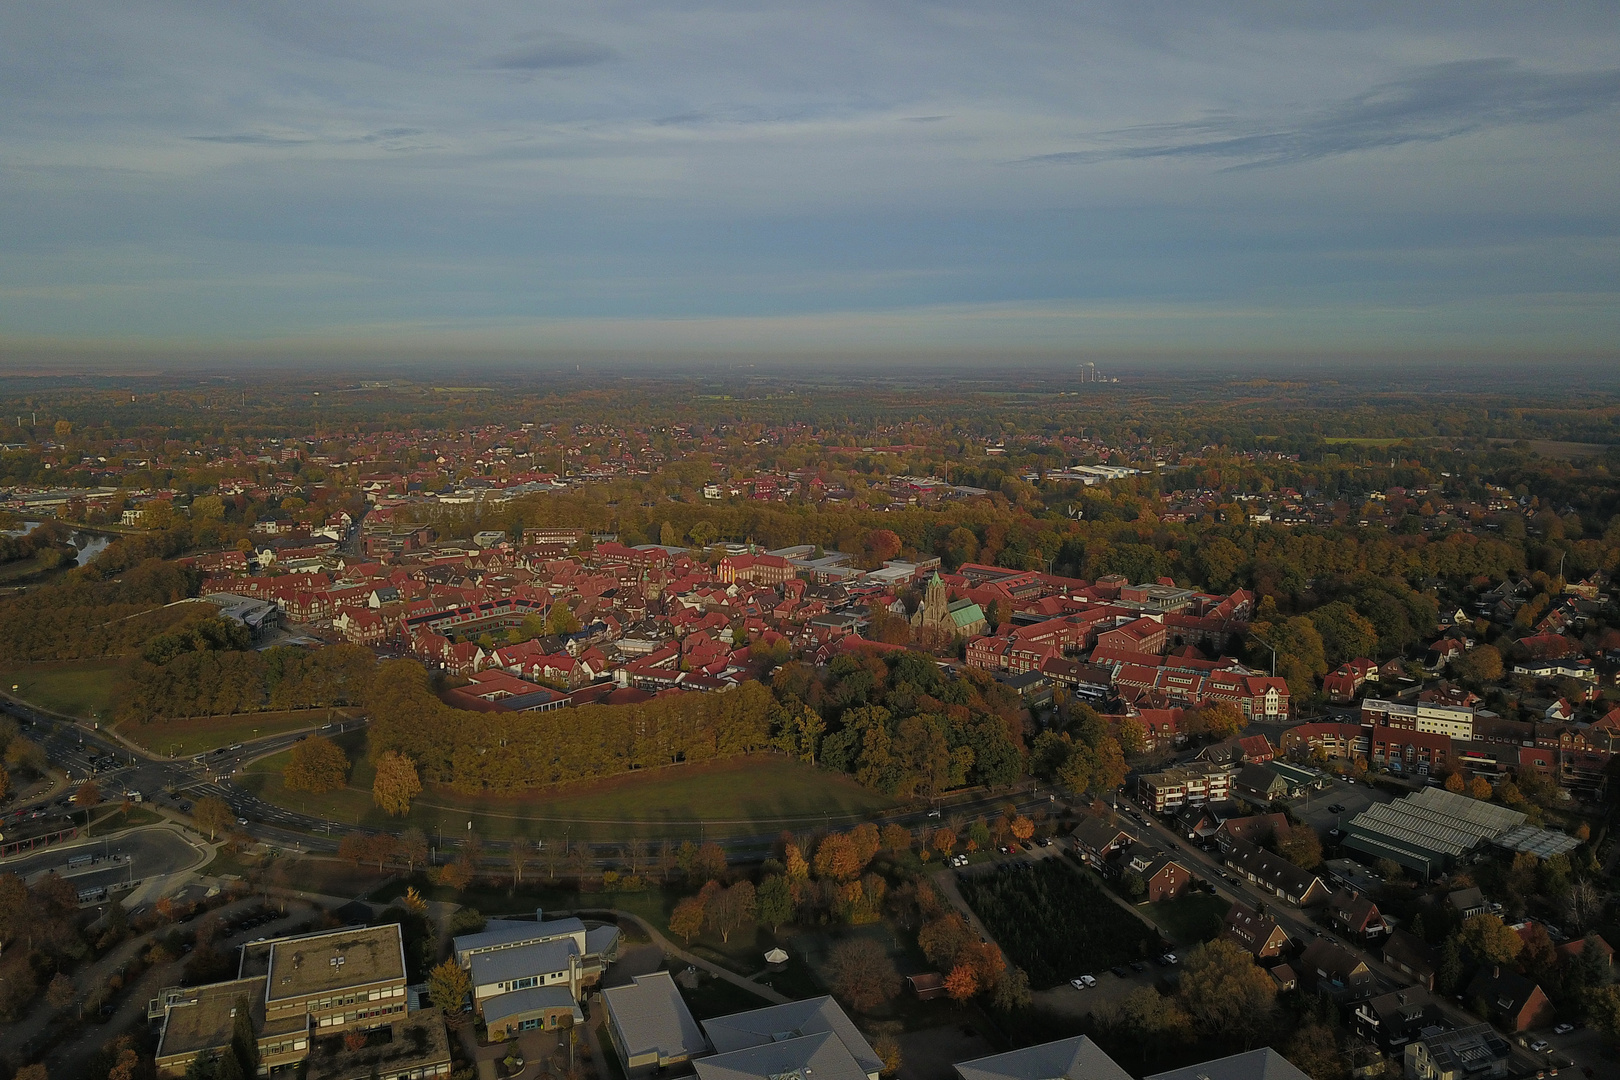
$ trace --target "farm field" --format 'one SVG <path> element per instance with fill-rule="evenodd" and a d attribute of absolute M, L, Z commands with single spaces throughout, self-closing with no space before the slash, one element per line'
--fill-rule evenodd
<path fill-rule="evenodd" d="M 126 668 L 126 662 L 117 658 L 99 658 L 86 660 L 45 662 L 23 665 L 0 666 L 0 686 L 16 698 L 54 713 L 102 721 L 111 718 L 113 694 Z"/>
<path fill-rule="evenodd" d="M 234 743 L 320 726 L 328 721 L 327 710 L 298 710 L 300 711 L 254 713 L 155 721 L 147 724 L 131 723 L 120 725 L 115 729 L 121 736 L 152 753 L 176 757 L 188 757 Z M 352 719 L 351 715 L 345 710 L 335 710 L 335 719 Z"/>
<path fill-rule="evenodd" d="M 355 763 L 348 787 L 318 796 L 287 791 L 280 780 L 291 751 L 253 762 L 241 782 L 261 797 L 293 810 L 344 820 L 401 828 L 411 824 L 431 833 L 465 833 L 467 820 L 484 838 L 569 835 L 572 839 L 608 842 L 638 837 L 651 840 L 773 835 L 783 830 L 845 825 L 868 819 L 895 807 L 894 801 L 838 775 L 777 756 L 758 756 L 711 764 L 629 774 L 604 781 L 542 790 L 523 796 L 471 797 L 435 785 L 423 793 L 405 819 L 387 819 L 372 804 L 370 788 L 374 772 L 362 753 L 363 736 L 339 738 Z"/>
<path fill-rule="evenodd" d="M 1150 955 L 1159 937 L 1154 929 L 1118 905 L 1098 884 L 1057 858 L 1037 861 L 1004 863 L 991 872 L 963 876 L 958 880 L 961 894 L 1013 962 L 1027 972 L 1032 987 L 1042 990 L 1078 975 Z"/>

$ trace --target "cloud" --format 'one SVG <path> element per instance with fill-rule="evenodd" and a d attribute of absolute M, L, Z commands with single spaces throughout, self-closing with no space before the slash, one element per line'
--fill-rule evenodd
<path fill-rule="evenodd" d="M 596 42 L 553 34 L 531 35 L 525 43 L 494 58 L 489 66 L 502 70 L 531 71 L 591 66 L 608 62 L 617 58 L 617 52 L 610 47 Z"/>
<path fill-rule="evenodd" d="M 1354 152 L 1418 143 L 1433 143 L 1467 134 L 1510 125 L 1551 123 L 1620 104 L 1620 69 L 1564 73 L 1530 70 L 1509 59 L 1489 58 L 1454 62 L 1423 68 L 1402 79 L 1390 81 L 1285 126 L 1231 118 L 1141 126 L 1106 133 L 1102 138 L 1123 141 L 1126 145 L 1039 155 L 1020 159 L 1019 164 L 1083 164 L 1107 161 L 1175 157 L 1235 159 L 1239 168 L 1301 163 Z"/>
<path fill-rule="evenodd" d="M 282 136 L 257 133 L 229 133 L 225 134 L 195 135 L 187 137 L 192 141 L 236 145 L 265 146 L 290 146 L 307 145 L 317 141 L 313 138 L 300 136 Z"/>

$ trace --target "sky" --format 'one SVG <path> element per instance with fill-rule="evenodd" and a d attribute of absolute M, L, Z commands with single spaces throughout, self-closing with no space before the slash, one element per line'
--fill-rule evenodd
<path fill-rule="evenodd" d="M 443 355 L 623 350 L 644 353 L 932 350 L 1167 351 L 1541 351 L 1620 356 L 1620 4 L 1427 3 L 883 2 L 422 2 L 418 0 L 12 0 L 0 5 L 0 361 L 101 350 L 422 351 Z"/>

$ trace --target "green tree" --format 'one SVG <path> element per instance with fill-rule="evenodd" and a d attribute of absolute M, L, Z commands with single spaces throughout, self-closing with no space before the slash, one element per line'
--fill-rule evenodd
<path fill-rule="evenodd" d="M 1275 841 L 1278 853 L 1295 865 L 1308 870 L 1314 869 L 1322 863 L 1322 847 L 1320 839 L 1314 828 L 1303 822 L 1279 831 Z"/>
<path fill-rule="evenodd" d="M 757 891 L 756 904 L 758 922 L 770 927 L 774 935 L 783 923 L 789 922 L 793 917 L 794 904 L 791 887 L 783 875 L 773 874 L 764 878 Z"/>
<path fill-rule="evenodd" d="M 1335 601 L 1311 612 L 1308 617 L 1320 636 L 1326 665 L 1331 669 L 1349 660 L 1376 655 L 1379 635 L 1372 623 L 1344 601 Z"/>

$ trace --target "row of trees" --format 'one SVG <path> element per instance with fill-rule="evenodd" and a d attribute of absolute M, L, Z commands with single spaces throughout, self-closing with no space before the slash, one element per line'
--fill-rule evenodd
<path fill-rule="evenodd" d="M 212 618 L 152 637 L 118 692 L 116 710 L 121 720 L 145 723 L 160 719 L 365 704 L 370 695 L 377 664 L 373 652 L 358 645 L 339 644 L 312 651 L 293 647 L 277 647 L 263 652 L 246 651 L 245 629 L 224 619 Z M 236 634 L 217 632 L 220 622 L 235 628 Z"/>

